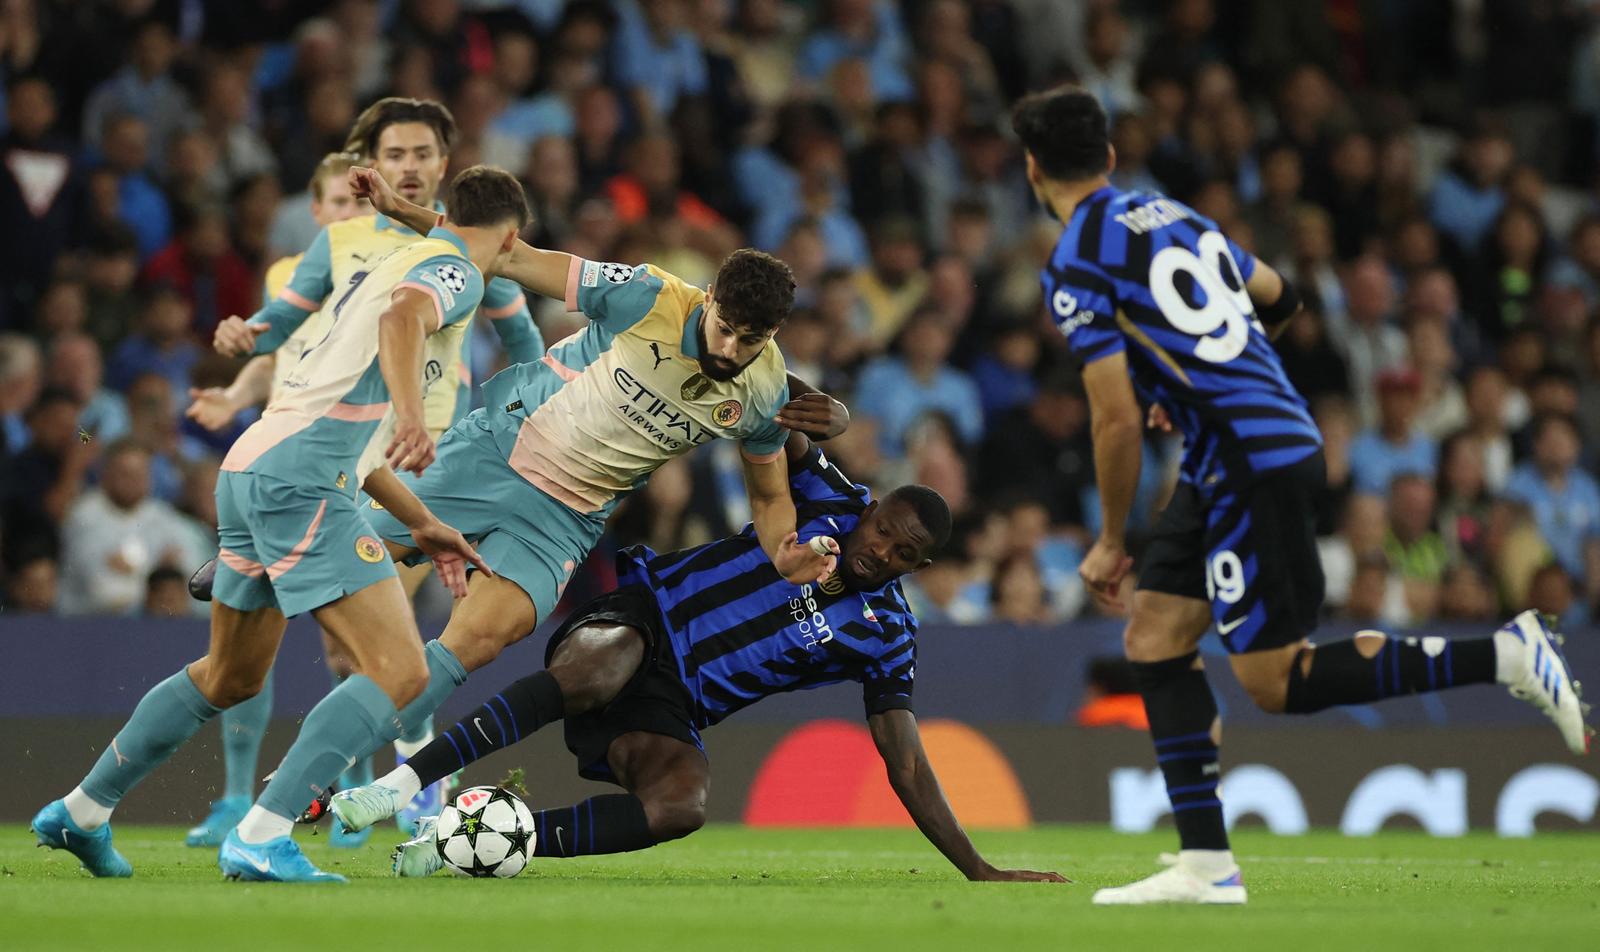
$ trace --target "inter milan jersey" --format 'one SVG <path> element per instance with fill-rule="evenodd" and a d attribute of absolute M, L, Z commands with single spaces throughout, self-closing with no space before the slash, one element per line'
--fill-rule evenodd
<path fill-rule="evenodd" d="M 915 622 L 897 581 L 866 593 L 847 588 L 836 574 L 819 584 L 794 585 L 781 577 L 764 552 L 751 526 L 740 534 L 691 549 L 659 555 L 640 545 L 619 555 L 619 583 L 648 585 L 658 604 L 684 681 L 693 699 L 695 726 L 702 729 L 769 695 L 848 681 L 861 682 L 868 716 L 892 709 L 910 709 L 915 661 Z M 800 541 L 824 534 L 843 542 L 870 500 L 867 488 L 850 482 L 815 446 L 790 475 Z"/>
<path fill-rule="evenodd" d="M 1134 387 L 1142 400 L 1163 406 L 1186 441 L 1181 477 L 1208 492 L 1219 485 L 1246 484 L 1261 474 L 1306 459 L 1321 446 L 1321 438 L 1303 400 L 1290 383 L 1243 287 L 1255 270 L 1256 260 L 1221 233 L 1215 224 L 1184 205 L 1158 194 L 1105 187 L 1085 198 L 1075 209 L 1041 277 L 1047 305 L 1074 355 L 1086 364 L 1124 351 Z"/>

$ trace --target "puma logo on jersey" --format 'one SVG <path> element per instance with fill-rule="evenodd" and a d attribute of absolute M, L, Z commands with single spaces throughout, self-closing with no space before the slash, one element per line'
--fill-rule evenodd
<path fill-rule="evenodd" d="M 662 355 L 659 349 L 659 344 L 656 342 L 650 342 L 650 349 L 654 357 L 654 362 L 653 370 L 659 368 L 660 364 L 670 359 L 670 357 Z"/>

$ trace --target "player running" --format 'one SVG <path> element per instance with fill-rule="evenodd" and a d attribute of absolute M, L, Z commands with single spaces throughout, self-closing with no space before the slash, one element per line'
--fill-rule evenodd
<path fill-rule="evenodd" d="M 665 462 L 715 438 L 740 439 L 755 536 L 780 575 L 797 584 L 822 580 L 835 569 L 837 549 L 799 544 L 783 452 L 789 387 L 774 335 L 792 307 L 794 283 L 787 265 L 756 250 L 737 251 L 722 263 L 712 289 L 704 292 L 650 265 L 599 263 L 518 243 L 500 273 L 589 317 L 586 327 L 556 345 L 538 363 L 515 365 L 484 384 L 487 405 L 458 422 L 439 443 L 439 465 L 408 484 L 429 507 L 471 539 L 494 573 L 475 573 L 440 638 L 425 645 L 429 685 L 401 714 L 406 729 L 422 722 L 473 672 L 526 635 L 553 609 L 571 573 L 593 547 L 616 505 Z M 357 194 L 373 197 L 375 208 L 416 228 L 425 228 L 437 213 L 402 200 L 372 170 L 354 169 Z M 304 733 L 289 756 L 344 761 L 370 753 L 369 745 L 341 745 L 338 738 Z M 414 535 L 397 515 L 377 507 L 367 514 L 398 559 L 416 552 Z M 299 812 L 316 793 L 301 787 Z"/>
<path fill-rule="evenodd" d="M 425 336 L 467 318 L 481 302 L 485 278 L 503 265 L 529 213 L 520 183 L 504 171 L 476 167 L 463 172 L 452 186 L 452 219 L 411 244 L 383 256 L 336 302 L 326 335 L 303 350 L 279 400 L 237 441 L 223 462 L 217 491 L 220 549 L 209 652 L 147 693 L 81 785 L 40 811 L 32 825 L 41 845 L 70 850 L 97 876 L 131 876 L 131 865 L 112 847 L 109 817 L 126 792 L 220 711 L 257 693 L 272 663 L 289 616 L 309 610 L 355 661 L 359 671 L 308 713 L 299 738 L 256 803 L 221 845 L 218 863 L 228 877 L 270 881 L 343 881 L 314 867 L 288 834 L 305 803 L 350 765 L 349 758 L 307 755 L 308 748 L 371 749 L 399 735 L 399 708 L 413 700 L 427 679 L 419 633 L 395 569 L 355 499 L 360 486 L 410 528 L 417 547 L 429 554 L 449 588 L 464 595 L 466 562 L 486 568 L 461 535 L 420 504 L 386 465 L 362 473 L 359 457 L 381 421 L 392 415 L 395 431 L 384 458 L 391 467 L 417 472 L 432 464 L 436 452 L 425 425 L 422 396 Z"/>
<path fill-rule="evenodd" d="M 615 783 L 627 791 L 536 813 L 536 856 L 567 857 L 632 851 L 688 835 L 703 826 L 711 774 L 699 732 L 768 695 L 850 681 L 861 682 L 868 724 L 897 796 L 928 839 L 971 881 L 1064 881 L 1059 874 L 997 869 L 977 852 L 953 814 L 924 752 L 912 708 L 916 622 L 900 590 L 899 577 L 924 567 L 949 536 L 950 513 L 942 497 L 925 486 L 903 486 L 878 502 L 835 467 L 798 431 L 786 440 L 792 492 L 801 538 L 836 537 L 843 548 L 837 570 L 820 583 L 795 585 L 779 576 L 750 527 L 737 535 L 687 550 L 659 555 L 642 545 L 618 555 L 619 589 L 576 609 L 552 637 L 545 651 L 547 669 L 511 684 L 376 784 L 335 794 L 331 806 L 337 824 L 363 829 L 393 813 L 416 789 L 560 720 L 582 777 Z M 427 821 L 416 838 L 395 852 L 396 874 L 429 875 L 442 865 Z"/>
<path fill-rule="evenodd" d="M 1123 533 L 1140 466 L 1141 398 L 1152 406 L 1152 420 L 1167 413 L 1186 440 L 1179 484 L 1145 552 L 1124 645 L 1137 677 L 1183 849 L 1173 867 L 1132 885 L 1097 891 L 1096 904 L 1244 903 L 1247 894 L 1229 845 L 1218 793 L 1220 721 L 1196 648 L 1200 637 L 1215 624 L 1241 685 L 1268 712 L 1304 713 L 1395 696 L 1498 681 L 1551 717 L 1571 751 L 1582 754 L 1586 743 L 1580 703 L 1556 637 L 1535 612 L 1524 612 L 1489 638 L 1393 638 L 1368 630 L 1349 640 L 1314 647 L 1306 638 L 1316 626 L 1324 583 L 1314 535 L 1315 500 L 1325 481 L 1321 436 L 1269 343 L 1300 307 L 1294 287 L 1187 206 L 1155 193 L 1116 190 L 1107 179 L 1114 162 L 1104 112 L 1091 93 L 1067 86 L 1025 98 L 1014 107 L 1013 126 L 1027 152 L 1027 172 L 1036 197 L 1066 227 L 1042 275 L 1046 303 L 1084 369 L 1104 527 L 1079 569 L 1096 600 L 1112 607 L 1131 564 Z"/>
<path fill-rule="evenodd" d="M 218 349 L 235 355 L 256 354 L 231 386 L 196 392 L 188 414 L 211 428 L 224 428 L 241 409 L 278 397 L 300 351 L 323 337 L 333 316 L 327 304 L 335 291 L 345 289 L 382 254 L 421 237 L 403 224 L 372 212 L 352 191 L 346 174 L 341 182 L 324 184 L 329 199 L 319 203 L 329 219 L 307 253 L 278 261 L 268 272 L 266 304 L 251 320 L 274 325 L 257 339 L 238 318 L 225 321 L 218 334 Z M 437 199 L 458 129 L 445 105 L 429 100 L 385 98 L 366 109 L 351 128 L 346 148 L 364 157 L 394 187 L 421 206 L 443 211 Z M 255 762 L 271 713 L 271 685 L 248 703 L 228 710 L 223 719 L 229 795 L 214 803 L 211 814 L 189 834 L 189 845 L 217 845 L 249 806 L 254 786 Z M 473 315 L 428 339 L 424 391 L 425 422 L 434 440 L 470 409 L 470 373 L 466 355 Z M 518 284 L 498 276 L 487 283 L 480 312 L 489 318 L 512 364 L 539 360 L 545 345 Z M 417 817 L 439 811 L 444 785 L 427 788 L 399 817 L 401 828 L 409 830 Z M 432 720 L 425 720 L 395 741 L 396 757 L 405 758 L 432 738 Z M 371 760 L 364 757 L 339 782 L 344 787 L 371 781 Z M 401 570 L 402 583 L 412 596 L 428 573 L 426 563 L 417 570 Z M 337 680 L 349 674 L 350 660 L 330 646 L 327 652 Z M 359 847 L 366 837 L 332 837 L 333 845 Z M 346 204 L 363 206 L 350 214 L 336 214 Z M 368 452 L 382 454 L 381 440 Z"/>

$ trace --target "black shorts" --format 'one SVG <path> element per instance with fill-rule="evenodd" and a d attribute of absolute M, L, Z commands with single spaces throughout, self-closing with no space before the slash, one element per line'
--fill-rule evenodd
<path fill-rule="evenodd" d="M 679 675 L 670 640 L 662 627 L 658 604 L 647 589 L 632 585 L 601 596 L 576 609 L 549 639 L 544 656 L 547 668 L 561 642 L 579 626 L 598 623 L 628 626 L 642 633 L 646 646 L 639 670 L 611 703 L 599 710 L 564 720 L 565 743 L 577 758 L 580 777 L 607 782 L 618 783 L 606 757 L 613 741 L 624 734 L 638 731 L 665 735 L 696 747 L 704 755 L 704 746 L 692 719 L 693 701 Z"/>
<path fill-rule="evenodd" d="M 1325 484 L 1325 465 L 1320 451 L 1305 460 L 1261 476 L 1254 484 L 1235 490 L 1221 489 L 1207 504 L 1192 484 L 1180 483 L 1159 519 L 1141 561 L 1138 589 L 1209 601 L 1217 630 L 1229 652 L 1240 653 L 1278 648 L 1305 638 L 1315 629 L 1324 597 L 1324 579 L 1316 543 L 1316 501 Z"/>

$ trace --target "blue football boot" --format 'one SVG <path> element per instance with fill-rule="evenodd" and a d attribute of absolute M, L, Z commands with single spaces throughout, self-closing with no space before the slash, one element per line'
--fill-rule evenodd
<path fill-rule="evenodd" d="M 248 844 L 242 841 L 236 829 L 230 832 L 219 850 L 218 864 L 227 879 L 262 882 L 314 882 L 343 883 L 347 881 L 344 876 L 323 871 L 314 866 L 291 836 L 281 836 L 260 844 Z"/>
<path fill-rule="evenodd" d="M 133 875 L 132 865 L 112 846 L 112 831 L 109 823 L 94 831 L 85 831 L 73 822 L 62 800 L 56 800 L 47 805 L 36 814 L 31 823 L 31 828 L 38 840 L 40 846 L 56 849 L 65 849 L 79 859 L 85 869 L 96 877 L 126 878 Z"/>
<path fill-rule="evenodd" d="M 223 797 L 212 803 L 210 813 L 202 822 L 189 830 L 184 844 L 190 847 L 219 847 L 229 833 L 243 818 L 251 806 L 251 799 L 247 796 Z"/>

